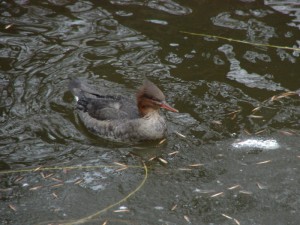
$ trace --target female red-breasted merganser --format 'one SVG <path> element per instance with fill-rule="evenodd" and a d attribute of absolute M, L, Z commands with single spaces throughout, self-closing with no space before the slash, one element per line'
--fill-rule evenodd
<path fill-rule="evenodd" d="M 98 93 L 88 86 L 77 79 L 70 81 L 69 87 L 77 101 L 76 107 L 80 118 L 84 124 L 90 131 L 99 136 L 119 141 L 137 141 L 162 139 L 166 134 L 167 129 L 165 120 L 159 113 L 159 109 L 162 108 L 169 110 L 173 112 L 179 112 L 166 103 L 164 94 L 162 92 L 158 87 L 148 80 L 145 80 L 143 84 L 138 91 L 136 95 L 136 102 L 128 98 L 118 95 L 103 95 Z"/>

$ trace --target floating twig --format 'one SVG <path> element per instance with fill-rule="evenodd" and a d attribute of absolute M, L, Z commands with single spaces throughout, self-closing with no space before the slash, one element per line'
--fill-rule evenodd
<path fill-rule="evenodd" d="M 177 208 L 177 204 L 175 204 L 171 209 L 171 211 L 173 211 Z"/>
<path fill-rule="evenodd" d="M 183 171 L 191 171 L 193 169 L 187 168 L 178 168 L 178 170 Z"/>
<path fill-rule="evenodd" d="M 116 172 L 117 172 L 128 169 L 128 166 L 124 166 L 124 167 L 117 169 Z"/>
<path fill-rule="evenodd" d="M 222 123 L 223 122 L 214 120 L 210 122 L 217 125 L 222 125 Z"/>
<path fill-rule="evenodd" d="M 164 143 L 166 140 L 167 139 L 162 139 L 158 144 L 160 145 Z"/>
<path fill-rule="evenodd" d="M 259 189 L 267 189 L 267 186 L 261 184 L 261 183 L 258 182 L 256 183 Z"/>
<path fill-rule="evenodd" d="M 184 138 L 186 138 L 186 136 L 176 131 L 175 130 L 175 134 L 176 134 L 181 137 Z"/>
<path fill-rule="evenodd" d="M 237 219 L 233 218 L 234 222 L 238 225 L 240 225 L 240 223 Z"/>
<path fill-rule="evenodd" d="M 29 189 L 30 191 L 34 191 L 39 189 L 43 187 L 44 186 L 38 185 L 40 186 L 36 186 Z"/>
<path fill-rule="evenodd" d="M 259 43 L 244 41 L 236 39 L 229 38 L 221 36 L 205 34 L 203 33 L 196 33 L 184 31 L 179 31 L 182 33 L 188 34 L 190 35 L 206 37 L 215 38 L 225 40 L 230 42 L 234 42 L 251 45 L 265 47 L 275 48 L 282 49 L 290 50 L 295 51 L 300 51 L 300 48 L 296 48 L 284 46 L 274 45 Z"/>
<path fill-rule="evenodd" d="M 35 172 L 41 169 L 43 167 L 41 166 L 36 168 L 32 171 Z"/>
<path fill-rule="evenodd" d="M 220 214 L 223 216 L 228 219 L 232 220 L 238 225 L 240 225 L 240 222 L 236 219 L 225 214 Z"/>
<path fill-rule="evenodd" d="M 21 181 L 24 177 L 22 176 L 18 176 L 20 177 L 16 178 L 15 182 L 17 182 Z"/>
<path fill-rule="evenodd" d="M 53 198 L 58 198 L 58 195 L 54 192 L 51 194 L 55 197 Z"/>
<path fill-rule="evenodd" d="M 7 206 L 14 211 L 17 211 L 16 207 L 14 205 L 10 204 Z"/>
<path fill-rule="evenodd" d="M 296 92 L 290 91 L 289 92 L 285 92 L 281 94 L 272 96 L 270 100 L 271 102 L 274 101 L 278 100 L 282 98 L 288 97 L 296 95 L 300 95 Z"/>
<path fill-rule="evenodd" d="M 64 182 L 62 180 L 54 177 L 51 177 L 50 179 L 57 182 Z"/>
<path fill-rule="evenodd" d="M 246 129 L 242 130 L 248 135 L 251 135 L 251 133 Z"/>
<path fill-rule="evenodd" d="M 226 189 L 231 190 L 241 187 L 239 184 L 237 185 L 235 185 Z"/>
<path fill-rule="evenodd" d="M 124 167 L 128 167 L 126 166 L 128 165 L 124 164 L 118 162 L 114 162 L 114 164 Z"/>
<path fill-rule="evenodd" d="M 156 156 L 152 157 L 147 161 L 152 161 L 158 157 Z"/>
<path fill-rule="evenodd" d="M 295 133 L 290 131 L 282 130 L 279 131 L 279 132 L 284 135 L 289 136 L 295 135 Z"/>
<path fill-rule="evenodd" d="M 52 185 L 49 187 L 53 188 L 58 187 L 63 185 L 63 183 L 59 183 L 57 184 Z"/>
<path fill-rule="evenodd" d="M 168 164 L 168 162 L 162 158 L 159 157 L 158 160 L 164 164 Z"/>
<path fill-rule="evenodd" d="M 263 117 L 264 116 L 254 115 L 250 115 L 247 117 L 257 119 L 262 119 Z"/>
<path fill-rule="evenodd" d="M 43 172 L 41 172 L 40 175 L 41 175 L 44 180 L 45 178 L 45 176 Z"/>
<path fill-rule="evenodd" d="M 252 195 L 252 192 L 243 190 L 240 190 L 239 193 L 250 195 Z"/>
<path fill-rule="evenodd" d="M 83 179 L 78 179 L 78 180 L 73 183 L 77 185 L 83 182 Z"/>
<path fill-rule="evenodd" d="M 220 192 L 215 194 L 214 194 L 209 197 L 212 197 L 213 198 L 224 194 L 224 192 Z"/>
<path fill-rule="evenodd" d="M 115 210 L 113 211 L 117 213 L 124 212 L 129 212 L 131 210 L 127 209 L 121 209 L 117 210 Z"/>
<path fill-rule="evenodd" d="M 227 218 L 232 220 L 233 218 L 225 214 L 220 214 L 223 216 Z"/>
<path fill-rule="evenodd" d="M 190 167 L 199 167 L 205 165 L 200 163 L 199 163 L 197 164 L 192 164 L 188 166 Z"/>
<path fill-rule="evenodd" d="M 262 133 L 266 131 L 266 129 L 262 129 L 264 130 L 257 131 L 255 134 L 257 135 Z"/>
<path fill-rule="evenodd" d="M 179 153 L 179 151 L 175 151 L 168 154 L 170 156 L 175 155 Z"/>
<path fill-rule="evenodd" d="M 255 163 L 258 165 L 270 163 L 272 160 L 267 160 L 265 161 Z"/>
<path fill-rule="evenodd" d="M 261 110 L 261 106 L 259 106 L 255 108 L 252 110 L 253 113 L 259 110 L 260 108 Z"/>
<path fill-rule="evenodd" d="M 227 115 L 237 114 L 237 113 L 241 112 L 241 109 L 231 112 L 227 113 Z"/>
<path fill-rule="evenodd" d="M 46 179 L 54 175 L 54 173 L 51 173 L 47 175 L 43 178 Z"/>
<path fill-rule="evenodd" d="M 13 25 L 14 24 L 9 24 L 5 26 L 5 29 L 8 29 L 12 27 Z"/>
<path fill-rule="evenodd" d="M 184 219 L 189 223 L 191 223 L 191 222 L 188 216 L 184 215 Z"/>

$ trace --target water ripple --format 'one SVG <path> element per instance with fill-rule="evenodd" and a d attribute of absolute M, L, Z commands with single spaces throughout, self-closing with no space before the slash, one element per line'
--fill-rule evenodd
<path fill-rule="evenodd" d="M 74 117 L 70 102 L 66 94 L 69 77 L 92 77 L 105 75 L 107 80 L 115 80 L 114 76 L 110 75 L 109 71 L 127 80 L 138 80 L 137 84 L 148 74 L 160 78 L 170 76 L 169 67 L 161 63 L 156 54 L 160 48 L 157 42 L 150 40 L 145 36 L 134 30 L 122 25 L 107 11 L 99 7 L 94 7 L 91 3 L 83 2 L 71 2 L 67 1 L 61 4 L 52 1 L 51 4 L 30 5 L 26 4 L 17 5 L 20 14 L 13 19 L 8 16 L 3 21 L 7 24 L 14 24 L 6 30 L 0 31 L 1 36 L 0 43 L 0 55 L 8 64 L 1 66 L 0 79 L 0 104 L 1 129 L 0 136 L 1 156 L 5 155 L 10 162 L 41 162 L 57 155 L 57 150 L 63 150 L 61 154 L 68 154 L 75 147 L 71 144 L 84 140 L 84 135 L 74 126 L 79 126 L 75 118 L 70 123 L 70 118 Z M 55 11 L 52 4 L 65 7 L 66 11 L 62 13 Z M 105 74 L 102 69 L 106 68 Z M 7 150 L 6 146 L 11 146 Z"/>
<path fill-rule="evenodd" d="M 148 1 L 129 0 L 111 0 L 109 1 L 113 4 L 124 5 L 134 5 L 147 6 L 150 8 L 176 15 L 186 15 L 192 13 L 192 11 L 190 8 L 182 6 L 175 2 L 171 0 Z"/>
<path fill-rule="evenodd" d="M 267 55 L 265 54 L 252 51 L 246 51 L 246 52 L 243 57 L 244 58 L 248 60 L 248 61 L 252 63 L 256 63 L 257 61 L 257 59 L 264 62 L 271 62 L 271 58 Z"/>
<path fill-rule="evenodd" d="M 273 37 L 276 37 L 277 35 L 275 31 L 274 27 L 269 26 L 264 23 L 253 18 L 246 20 L 248 21 L 244 21 L 237 19 L 232 18 L 231 13 L 227 12 L 223 12 L 216 16 L 211 19 L 214 25 L 232 29 L 237 30 L 244 30 L 246 31 L 247 39 L 253 42 L 258 43 L 268 43 L 268 40 Z"/>
<path fill-rule="evenodd" d="M 238 82 L 247 86 L 247 87 L 263 89 L 275 91 L 280 90 L 286 90 L 285 88 L 281 87 L 281 85 L 276 83 L 271 80 L 267 80 L 265 77 L 255 73 L 248 73 L 245 69 L 241 68 L 240 63 L 235 57 L 235 53 L 233 51 L 233 47 L 230 45 L 226 44 L 219 48 L 219 51 L 223 52 L 227 58 L 230 63 L 230 72 L 228 72 L 227 77 L 232 80 L 234 80 Z"/>

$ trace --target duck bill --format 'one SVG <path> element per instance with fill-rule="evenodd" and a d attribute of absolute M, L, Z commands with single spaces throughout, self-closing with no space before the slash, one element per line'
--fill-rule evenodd
<path fill-rule="evenodd" d="M 178 112 L 178 110 L 172 107 L 164 101 L 165 102 L 161 102 L 160 107 L 173 112 Z"/>

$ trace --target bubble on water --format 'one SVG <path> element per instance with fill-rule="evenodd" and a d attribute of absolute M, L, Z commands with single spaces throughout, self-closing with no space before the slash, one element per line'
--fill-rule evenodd
<path fill-rule="evenodd" d="M 146 20 L 144 21 L 148 22 L 161 25 L 168 25 L 168 22 L 163 20 L 153 19 L 149 19 L 151 20 Z"/>
<path fill-rule="evenodd" d="M 242 148 L 256 148 L 266 150 L 271 150 L 278 149 L 280 146 L 278 142 L 276 140 L 272 139 L 267 140 L 257 139 L 245 139 L 247 140 L 238 141 L 233 143 L 232 146 L 235 148 L 241 149 Z"/>
<path fill-rule="evenodd" d="M 119 16 L 126 17 L 132 16 L 134 14 L 131 12 L 129 12 L 121 10 L 119 11 L 118 11 L 115 13 Z"/>
<path fill-rule="evenodd" d="M 171 52 L 165 57 L 165 60 L 169 62 L 174 64 L 178 64 L 182 63 L 183 59 L 176 54 Z"/>

